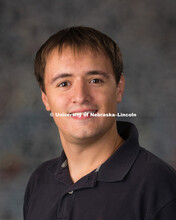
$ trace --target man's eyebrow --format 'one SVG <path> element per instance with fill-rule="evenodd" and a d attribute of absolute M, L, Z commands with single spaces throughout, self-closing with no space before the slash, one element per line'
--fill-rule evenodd
<path fill-rule="evenodd" d="M 89 71 L 88 70 L 87 75 L 99 75 L 104 77 L 108 79 L 109 79 L 109 74 L 107 72 L 96 70 L 92 70 L 94 71 Z"/>
<path fill-rule="evenodd" d="M 88 75 L 99 75 L 104 77 L 108 79 L 109 79 L 109 74 L 105 72 L 97 70 L 91 70 L 93 71 L 89 71 L 85 74 Z M 51 84 L 52 84 L 59 79 L 73 76 L 73 74 L 67 73 L 60 73 L 62 74 L 58 73 L 56 76 L 51 79 Z"/>
<path fill-rule="evenodd" d="M 51 79 L 51 84 L 52 84 L 57 80 L 63 78 L 72 76 L 72 74 L 66 73 L 61 73 L 63 74 L 58 73 L 56 76 Z"/>

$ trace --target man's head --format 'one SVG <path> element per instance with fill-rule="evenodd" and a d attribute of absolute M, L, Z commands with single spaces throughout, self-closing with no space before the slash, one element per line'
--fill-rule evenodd
<path fill-rule="evenodd" d="M 63 48 L 70 47 L 74 52 L 81 51 L 86 51 L 86 49 L 90 49 L 97 52 L 103 52 L 111 62 L 116 82 L 118 84 L 121 75 L 123 71 L 123 65 L 122 56 L 120 50 L 118 46 L 111 38 L 104 34 L 92 28 L 88 27 L 83 27 L 73 27 L 64 29 L 51 36 L 40 48 L 36 55 L 35 62 L 35 74 L 38 81 L 39 85 L 43 92 L 45 92 L 45 85 L 44 81 L 45 75 L 45 68 L 47 60 L 48 55 L 56 48 L 58 49 L 58 53 L 62 52 Z"/>
<path fill-rule="evenodd" d="M 117 103 L 121 102 L 124 88 L 124 80 L 123 75 L 121 75 L 123 67 L 121 55 L 118 47 L 110 38 L 99 32 L 91 28 L 81 27 L 72 28 L 63 30 L 52 36 L 40 49 L 36 57 L 35 68 L 35 72 L 41 88 L 42 95 L 42 99 L 47 111 L 51 111 L 53 114 L 54 120 L 59 130 L 62 142 L 67 141 L 77 143 L 89 142 L 94 141 L 98 138 L 102 137 L 108 133 L 111 134 L 116 132 L 116 117 L 93 117 L 91 113 L 99 114 L 101 115 L 105 113 L 116 113 Z M 58 115 L 63 113 L 68 115 L 71 117 L 58 117 Z M 75 116 L 75 113 L 80 115 L 81 117 Z"/>

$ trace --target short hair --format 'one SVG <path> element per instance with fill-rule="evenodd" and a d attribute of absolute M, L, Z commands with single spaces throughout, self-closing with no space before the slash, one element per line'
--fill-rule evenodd
<path fill-rule="evenodd" d="M 120 77 L 123 72 L 123 63 L 122 56 L 120 50 L 118 46 L 110 37 L 99 31 L 93 28 L 89 27 L 77 26 L 67 28 L 60 31 L 53 35 L 41 46 L 36 55 L 35 60 L 34 68 L 36 77 L 40 87 L 44 93 L 45 91 L 45 86 L 44 82 L 45 68 L 47 60 L 47 57 L 53 49 L 58 48 L 58 52 L 62 52 L 63 47 L 68 46 L 75 50 L 81 50 L 87 47 L 95 51 L 102 51 L 110 59 L 114 73 L 116 82 L 118 84 Z"/>

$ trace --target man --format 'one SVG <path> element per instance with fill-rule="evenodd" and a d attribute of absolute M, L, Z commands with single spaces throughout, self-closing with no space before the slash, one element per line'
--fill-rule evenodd
<path fill-rule="evenodd" d="M 116 122 L 116 117 L 99 117 L 106 113 L 116 114 L 116 104 L 121 102 L 124 88 L 123 66 L 121 53 L 116 43 L 106 35 L 94 29 L 86 27 L 73 27 L 59 31 L 48 39 L 37 52 L 35 63 L 35 73 L 41 89 L 42 99 L 47 111 L 51 111 L 55 122 L 58 128 L 63 148 L 62 157 L 45 162 L 33 173 L 26 190 L 24 204 L 24 220 L 54 220 L 58 219 L 83 220 L 176 220 L 176 174 L 174 170 L 148 151 L 138 145 L 138 131 L 133 124 L 125 122 Z"/>

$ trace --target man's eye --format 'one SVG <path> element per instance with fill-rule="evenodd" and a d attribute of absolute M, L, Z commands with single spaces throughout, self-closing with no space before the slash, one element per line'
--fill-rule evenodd
<path fill-rule="evenodd" d="M 70 83 L 68 82 L 63 82 L 59 84 L 58 83 L 57 87 L 65 87 L 70 85 Z"/>
<path fill-rule="evenodd" d="M 93 79 L 89 82 L 94 83 L 103 83 L 103 80 L 99 79 Z"/>

